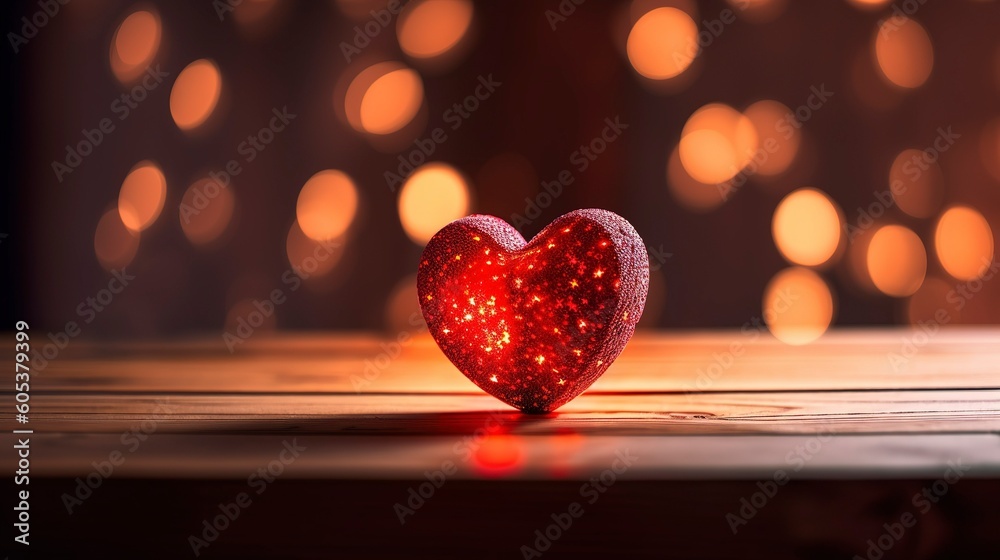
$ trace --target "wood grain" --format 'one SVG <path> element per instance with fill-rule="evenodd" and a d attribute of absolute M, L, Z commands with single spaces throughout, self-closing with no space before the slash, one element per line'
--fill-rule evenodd
<path fill-rule="evenodd" d="M 30 424 L 14 424 L 13 407 L 0 407 L 3 428 L 32 428 L 31 440 L 32 550 L 49 557 L 176 558 L 192 557 L 190 535 L 204 535 L 205 523 L 244 492 L 254 500 L 203 553 L 214 558 L 513 558 L 575 500 L 586 510 L 542 558 L 850 558 L 862 555 L 906 511 L 920 519 L 883 558 L 997 558 L 1000 487 L 1000 329 L 944 330 L 930 337 L 908 330 L 837 331 L 811 345 L 791 348 L 757 332 L 639 333 L 613 367 L 586 393 L 550 416 L 524 415 L 481 393 L 449 364 L 424 334 L 395 349 L 391 340 L 369 335 L 290 334 L 254 338 L 231 355 L 217 337 L 145 342 L 73 342 L 44 368 L 33 362 Z M 446 466 L 450 474 L 427 502 L 401 524 L 396 508 Z M 959 464 L 963 476 L 927 514 L 916 511 L 913 498 L 955 472 Z M 582 500 L 583 487 L 614 472 L 614 482 L 596 503 Z M 761 506 L 736 534 L 729 523 L 748 499 Z M 789 480 L 762 503 L 764 488 L 780 474 Z M 7 473 L 15 471 L 14 453 L 3 453 L 0 463 Z M 260 495 L 261 471 L 274 476 Z M 286 464 L 290 447 L 299 453 Z"/>
<path fill-rule="evenodd" d="M 701 392 L 753 390 L 761 391 L 986 388 L 1000 388 L 1000 329 L 946 329 L 929 338 L 920 331 L 892 329 L 882 330 L 837 331 L 806 347 L 787 346 L 757 331 L 686 334 L 638 333 L 615 364 L 592 387 L 592 391 L 652 392 L 690 391 Z M 73 343 L 34 377 L 36 390 L 84 392 L 247 393 L 343 392 L 348 393 L 475 393 L 479 391 L 444 358 L 427 334 L 410 339 L 395 352 L 392 339 L 355 335 L 283 335 L 253 338 L 231 355 L 218 339 L 161 343 Z"/>
<path fill-rule="evenodd" d="M 649 460 L 638 472 L 651 479 L 685 477 L 702 471 L 743 479 L 785 467 L 788 450 L 821 434 L 832 434 L 843 444 L 824 446 L 824 458 L 808 466 L 810 476 L 863 477 L 936 472 L 956 456 L 975 460 L 982 477 L 1000 473 L 1000 329 L 942 330 L 932 336 L 909 330 L 836 331 L 809 346 L 789 347 L 759 332 L 665 333 L 640 332 L 608 373 L 581 397 L 549 416 L 525 416 L 480 392 L 448 363 L 425 334 L 395 348 L 391 340 L 367 335 L 288 335 L 254 338 L 232 355 L 214 338 L 152 342 L 75 342 L 32 376 L 31 424 L 41 451 L 34 466 L 45 476 L 84 476 L 113 450 L 129 451 L 120 476 L 238 476 L 268 462 L 282 440 L 297 437 L 315 449 L 300 467 L 308 476 L 418 478 L 427 467 L 454 458 L 454 446 L 468 436 L 488 433 L 487 444 L 521 457 L 518 467 L 500 475 L 507 477 L 579 476 L 605 468 L 607 452 L 620 448 L 643 449 Z M 16 429 L 11 408 L 0 411 L 5 427 Z M 473 465 L 461 471 L 470 478 L 490 476 Z M 136 434 L 145 436 L 132 452 Z"/>

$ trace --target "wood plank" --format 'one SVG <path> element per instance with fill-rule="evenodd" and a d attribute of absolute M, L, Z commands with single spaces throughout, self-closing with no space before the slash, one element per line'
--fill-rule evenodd
<path fill-rule="evenodd" d="M 697 436 L 591 436 L 584 438 L 568 434 L 520 436 L 478 440 L 471 436 L 376 436 L 332 437 L 328 435 L 292 434 L 257 435 L 173 434 L 156 432 L 136 446 L 123 442 L 118 434 L 36 434 L 32 436 L 32 474 L 44 477 L 83 478 L 116 451 L 125 457 L 112 473 L 113 478 L 207 478 L 242 479 L 279 458 L 288 445 L 299 450 L 299 456 L 282 468 L 282 477 L 310 479 L 421 479 L 427 471 L 439 470 L 446 461 L 456 465 L 455 479 L 585 480 L 611 467 L 621 453 L 634 457 L 622 480 L 769 480 L 781 469 L 798 479 L 894 479 L 941 478 L 950 465 L 960 461 L 968 478 L 1000 478 L 1000 439 L 994 434 L 883 435 Z M 3 457 L 5 468 L 11 459 Z"/>
<path fill-rule="evenodd" d="M 638 333 L 620 358 L 593 387 L 594 391 L 737 391 L 901 389 L 910 388 L 1000 388 L 1000 329 L 945 329 L 925 341 L 919 331 L 903 330 L 834 331 L 813 345 L 789 347 L 764 334 L 756 338 L 735 332 L 688 334 Z M 124 391 L 280 393 L 284 392 L 431 393 L 468 393 L 478 391 L 443 356 L 426 334 L 404 345 L 396 358 L 388 360 L 383 349 L 386 341 L 371 337 L 281 335 L 271 338 L 251 339 L 247 348 L 232 355 L 208 342 L 96 344 L 79 342 L 33 375 L 34 391 L 120 392 Z M 914 356 L 905 359 L 907 342 L 915 341 Z M 903 362 L 890 360 L 895 352 Z"/>
<path fill-rule="evenodd" d="M 33 400 L 31 424 L 38 432 L 90 433 L 121 433 L 152 420 L 158 433 L 296 433 L 428 435 L 473 433 L 493 414 L 502 420 L 505 432 L 524 435 L 550 435 L 569 432 L 588 435 L 728 434 L 751 433 L 790 434 L 813 433 L 820 429 L 840 433 L 923 433 L 1000 431 L 1000 390 L 948 391 L 789 392 L 779 393 L 617 394 L 589 392 L 548 417 L 526 416 L 486 395 L 453 396 L 449 395 L 247 395 L 107 395 L 97 399 L 90 395 L 42 395 Z M 5 426 L 16 427 L 10 410 L 0 413 Z"/>
<path fill-rule="evenodd" d="M 149 431 L 138 451 L 127 455 L 135 476 L 208 476 L 217 471 L 228 476 L 263 460 L 275 442 L 298 437 L 322 449 L 308 477 L 408 477 L 452 457 L 455 444 L 495 423 L 492 441 L 523 458 L 516 476 L 559 476 L 566 472 L 582 473 L 603 465 L 601 452 L 632 446 L 650 455 L 650 477 L 682 477 L 708 470 L 723 476 L 757 476 L 759 467 L 778 468 L 790 448 L 828 433 L 844 444 L 827 463 L 815 463 L 815 476 L 908 476 L 913 465 L 925 476 L 951 456 L 975 457 L 984 476 L 995 476 L 1000 438 L 1000 329 L 942 331 L 918 347 L 905 369 L 895 370 L 887 359 L 911 331 L 837 331 L 812 346 L 789 347 L 764 336 L 754 338 L 736 333 L 664 334 L 640 333 L 615 365 L 591 390 L 550 417 L 522 415 L 477 390 L 449 364 L 428 338 L 416 338 L 362 387 L 355 382 L 385 346 L 382 340 L 368 336 L 282 335 L 248 343 L 248 351 L 231 355 L 209 340 L 94 344 L 81 341 L 32 377 L 31 428 L 39 445 L 38 468 L 52 476 L 68 476 L 122 448 L 136 431 Z M 720 374 L 700 384 L 698 376 L 715 363 Z M 12 409 L 0 411 L 4 427 L 15 428 Z M 490 476 L 471 465 L 466 476 Z M 740 349 L 729 361 L 723 353 Z M 691 464 L 675 456 L 693 456 Z M 705 451 L 690 455 L 701 444 Z"/>

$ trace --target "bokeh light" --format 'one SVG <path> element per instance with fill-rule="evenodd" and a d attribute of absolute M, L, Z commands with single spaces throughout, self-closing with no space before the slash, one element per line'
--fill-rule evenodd
<path fill-rule="evenodd" d="M 172 117 L 177 126 L 184 131 L 194 129 L 201 125 L 211 116 L 217 105 L 221 95 L 222 87 L 222 79 L 220 71 L 213 61 L 206 59 L 200 59 L 191 63 L 180 72 L 171 89 L 169 104 Z"/>
<path fill-rule="evenodd" d="M 296 207 L 296 218 L 304 234 L 313 240 L 322 241 L 341 236 L 348 229 L 356 214 L 358 203 L 358 193 L 353 181 L 343 172 L 336 170 L 324 170 L 313 175 L 303 186 L 298 196 Z"/>
<path fill-rule="evenodd" d="M 132 262 L 137 252 L 139 245 L 139 234 L 127 228 L 122 221 L 118 209 L 113 209 L 106 212 L 99 221 L 94 236 L 94 247 L 96 256 L 102 267 L 106 270 L 122 269 Z"/>
<path fill-rule="evenodd" d="M 165 177 L 159 167 L 151 161 L 142 161 L 135 165 L 124 180 L 119 193 L 118 209 L 122 223 L 132 231 L 141 231 L 147 229 L 159 216 L 166 200 L 167 186 Z"/>
<path fill-rule="evenodd" d="M 346 91 L 344 105 L 346 118 L 353 128 L 359 132 L 381 135 L 390 134 L 399 130 L 412 121 L 424 103 L 423 85 L 419 75 L 414 71 L 397 62 L 381 62 L 365 68 L 351 82 Z"/>
<path fill-rule="evenodd" d="M 443 56 L 458 45 L 468 32 L 473 18 L 473 4 L 468 0 L 411 0 L 403 9 L 398 18 L 397 27 L 397 34 L 400 47 L 408 56 L 418 59 L 433 59 Z"/>
<path fill-rule="evenodd" d="M 341 259 L 343 255 L 344 242 L 343 238 L 318 241 L 310 238 L 303 232 L 298 223 L 294 222 L 290 228 L 286 240 L 286 254 L 290 265 L 297 275 L 305 280 L 319 278 L 329 273 Z"/>
<path fill-rule="evenodd" d="M 945 211 L 936 224 L 934 236 L 934 246 L 939 261 L 946 271 L 955 278 L 962 280 L 971 280 L 981 277 L 988 269 L 994 258 L 994 240 L 991 228 L 984 216 L 974 209 L 966 206 L 954 206 Z"/>
<path fill-rule="evenodd" d="M 902 297 L 914 294 L 922 284 L 927 270 L 927 255 L 923 244 L 919 237 L 910 229 L 897 225 L 886 225 L 876 231 L 868 245 L 866 267 L 873 283 L 877 289 L 889 296 Z"/>
<path fill-rule="evenodd" d="M 415 115 L 422 101 L 422 84 L 418 75 L 413 70 L 399 69 L 388 73 L 376 80 L 364 95 L 360 109 L 361 126 L 367 131 L 374 134 L 386 134 L 397 131 L 408 123 Z"/>
<path fill-rule="evenodd" d="M 775 275 L 766 287 L 763 302 L 763 316 L 772 334 L 779 340 L 788 344 L 797 345 L 807 344 L 819 338 L 829 327 L 832 321 L 834 312 L 834 303 L 832 294 L 826 282 L 814 271 L 797 267 L 793 267 L 784 270 Z"/>
<path fill-rule="evenodd" d="M 232 185 L 223 188 L 211 179 L 205 178 L 191 184 L 183 195 L 179 209 L 179 218 L 182 230 L 187 238 L 195 245 L 208 245 L 217 239 L 225 232 L 232 220 L 235 208 L 235 198 L 232 192 Z"/>
<path fill-rule="evenodd" d="M 798 152 L 801 136 L 800 129 L 790 124 L 787 119 L 794 114 L 788 107 L 779 102 L 771 100 L 761 100 L 748 107 L 744 113 L 754 126 L 763 155 L 758 158 L 756 173 L 765 176 L 773 176 L 784 172 L 790 166 Z"/>
<path fill-rule="evenodd" d="M 893 16 L 882 21 L 876 34 L 874 50 L 877 63 L 884 77 L 897 86 L 908 88 L 916 88 L 923 84 L 930 76 L 934 63 L 934 53 L 932 43 L 925 29 L 914 20 L 899 16 Z"/>
<path fill-rule="evenodd" d="M 310 263 L 319 282 L 283 318 L 297 328 L 409 327 L 413 276 L 372 260 L 366 246 L 399 239 L 413 255 L 445 224 L 474 210 L 513 219 L 529 212 L 528 233 L 567 209 L 586 206 L 615 208 L 677 255 L 698 255 L 724 237 L 741 259 L 739 281 L 666 301 L 667 277 L 672 298 L 705 278 L 699 265 L 652 270 L 643 327 L 703 328 L 740 324 L 748 295 L 755 310 L 765 284 L 781 268 L 812 270 L 830 296 L 833 317 L 854 326 L 919 320 L 944 307 L 957 318 L 948 292 L 989 277 L 1000 216 L 1000 105 L 1000 45 L 990 37 L 987 17 L 1000 0 L 969 0 L 942 8 L 882 0 L 850 0 L 801 6 L 788 0 L 624 0 L 605 4 L 555 0 L 539 11 L 506 11 L 472 0 L 325 0 L 324 5 L 266 0 L 236 0 L 205 19 L 167 4 L 139 0 L 72 9 L 52 21 L 64 30 L 30 47 L 14 75 L 39 95 L 22 110 L 37 137 L 13 176 L 42 185 L 30 199 L 54 201 L 31 215 L 59 223 L 67 239 L 82 237 L 83 248 L 66 245 L 62 253 L 80 256 L 96 273 L 126 266 L 156 277 L 150 293 L 195 285 L 207 275 L 220 275 L 197 296 L 208 305 L 239 275 L 260 277 L 258 288 L 217 300 L 216 321 L 237 301 L 266 294 L 288 264 Z M 150 315 L 149 334 L 181 332 L 197 314 L 159 317 L 177 310 L 138 293 L 134 311 L 107 317 L 108 336 Z M 241 142 L 268 125 L 270 107 L 286 104 L 302 117 L 251 163 Z M 477 75 L 492 72 L 508 86 L 459 123 L 448 110 L 474 92 Z M 962 312 L 967 323 L 999 321 L 1000 285 L 987 280 Z M 632 124 L 621 144 L 590 160 L 605 115 Z M 35 276 L 70 277 L 77 262 L 54 253 L 31 268 Z M 46 321 L 55 323 L 78 295 L 63 293 L 39 307 Z M 230 159 L 245 169 L 227 189 L 203 177 L 206 170 L 223 171 Z M 58 182 L 94 188 L 62 199 L 45 194 L 54 169 Z M 551 206 L 543 188 L 565 169 L 574 180 Z M 833 103 L 818 109 L 813 95 L 823 80 L 837 92 Z M 943 147 L 931 136 L 953 126 L 963 140 Z M 368 267 L 389 281 L 367 285 L 358 274 Z M 439 126 L 449 138 L 432 149 L 427 137 Z M 155 67 L 170 71 L 165 81 L 149 89 Z M 86 65 L 73 62 L 74 47 L 94 56 Z M 257 259 L 246 243 L 266 249 L 272 259 Z M 353 298 L 341 313 L 329 314 L 346 294 Z M 279 31 L 265 41 L 249 40 L 261 30 Z M 834 50 L 817 48 L 832 38 L 845 39 Z M 74 103 L 58 102 L 68 86 Z"/>
<path fill-rule="evenodd" d="M 440 163 L 429 163 L 419 168 L 407 179 L 402 188 L 399 200 L 399 210 L 400 220 L 405 232 L 414 242 L 423 245 L 441 228 L 451 222 L 464 216 L 469 212 L 470 204 L 469 188 L 463 176 L 450 166 Z"/>
<path fill-rule="evenodd" d="M 776 246 L 784 257 L 792 263 L 808 266 L 817 266 L 827 262 L 837 251 L 842 235 L 842 218 L 840 210 L 832 200 L 820 190 L 807 187 L 795 191 L 786 196 L 779 204 L 772 218 L 772 233 Z"/>
<path fill-rule="evenodd" d="M 161 22 L 158 14 L 148 10 L 139 10 L 130 14 L 124 19 L 115 32 L 110 51 L 110 62 L 113 73 L 122 82 L 129 82 L 143 74 L 158 52 L 160 44 L 162 32 Z"/>
<path fill-rule="evenodd" d="M 628 36 L 626 48 L 628 57 L 634 69 L 644 77 L 656 80 L 668 79 L 677 76 L 689 67 L 699 52 L 697 40 L 697 26 L 691 17 L 685 12 L 673 7 L 661 7 L 646 13 L 635 22 Z"/>
<path fill-rule="evenodd" d="M 680 160 L 688 174 L 697 181 L 707 184 L 720 184 L 731 179 L 751 161 L 758 147 L 758 138 L 754 124 L 749 118 L 727 105 L 715 103 L 704 106 L 696 111 L 690 116 L 683 129 L 679 149 Z"/>
<path fill-rule="evenodd" d="M 936 211 L 944 198 L 944 176 L 937 161 L 928 161 L 923 150 L 907 149 L 898 154 L 891 166 L 889 176 L 889 187 L 896 205 L 908 215 L 920 218 L 931 217 Z"/>
<path fill-rule="evenodd" d="M 667 182 L 669 190 L 676 200 L 689 210 L 696 212 L 706 212 L 716 208 L 726 201 L 728 192 L 727 190 L 716 185 L 710 185 L 697 181 L 688 174 L 680 160 L 679 149 L 675 146 L 668 159 L 667 170 Z"/>
<path fill-rule="evenodd" d="M 888 4 L 892 0 L 848 0 L 849 3 L 857 7 L 867 10 L 874 10 L 879 8 Z"/>

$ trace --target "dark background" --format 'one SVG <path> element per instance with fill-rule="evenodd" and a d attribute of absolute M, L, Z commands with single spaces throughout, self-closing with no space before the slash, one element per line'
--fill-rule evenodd
<path fill-rule="evenodd" d="M 936 60 L 929 81 L 911 92 L 859 79 L 860 66 L 869 65 L 877 22 L 891 14 L 891 5 L 866 11 L 845 1 L 781 2 L 775 19 L 760 24 L 742 14 L 705 48 L 675 91 L 657 91 L 636 74 L 623 51 L 627 2 L 588 0 L 553 31 L 544 14 L 558 2 L 476 2 L 472 47 L 449 71 L 422 71 L 426 124 L 412 133 L 422 138 L 441 123 L 441 112 L 473 91 L 478 76 L 490 74 L 503 84 L 433 155 L 468 177 L 475 212 L 507 216 L 525 210 L 525 200 L 569 165 L 568 155 L 601 132 L 604 118 L 618 116 L 631 127 L 522 233 L 529 237 L 560 214 L 581 207 L 604 207 L 628 218 L 650 246 L 673 254 L 654 275 L 644 325 L 675 329 L 737 327 L 761 313 L 761 295 L 774 274 L 788 266 L 771 237 L 771 217 L 782 196 L 805 185 L 821 188 L 838 204 L 849 222 L 887 186 L 889 165 L 901 149 L 929 147 L 939 127 L 950 125 L 964 137 L 940 161 L 946 188 L 944 204 L 966 203 L 983 214 L 996 232 L 1000 219 L 1000 180 L 989 174 L 979 154 L 986 123 L 1000 116 L 1000 6 L 995 2 L 929 0 L 914 16 L 930 34 Z M 393 24 L 349 64 L 339 50 L 371 16 L 351 19 L 336 2 L 285 2 L 260 31 L 242 27 L 233 16 L 220 21 L 211 2 L 99 2 L 70 2 L 15 55 L 8 44 L 7 150 L 0 250 L 5 263 L 3 323 L 26 319 L 36 328 L 57 330 L 76 318 L 76 305 L 106 286 L 110 277 L 95 257 L 94 232 L 101 215 L 116 204 L 123 178 L 137 161 L 153 158 L 163 170 L 168 184 L 165 207 L 156 222 L 142 233 L 139 251 L 127 269 L 137 280 L 86 329 L 87 336 L 142 337 L 221 332 L 237 301 L 265 297 L 289 266 L 285 245 L 300 188 L 317 171 L 330 168 L 346 171 L 358 186 L 359 206 L 335 270 L 297 290 L 277 311 L 276 329 L 392 329 L 387 306 L 396 294 L 405 303 L 421 248 L 405 235 L 398 218 L 397 194 L 387 188 L 382 173 L 397 166 L 399 150 L 383 150 L 336 118 L 333 100 L 337 82 L 374 62 L 393 59 L 414 67 L 399 49 Z M 799 154 L 786 173 L 770 179 L 754 177 L 727 202 L 709 212 L 695 212 L 678 203 L 667 188 L 666 161 L 691 113 L 706 104 L 720 101 L 741 110 L 759 99 L 773 99 L 795 109 L 822 83 L 836 95 L 805 124 Z M 134 9 L 154 7 L 163 22 L 163 37 L 154 62 L 171 74 L 63 183 L 56 182 L 50 163 L 109 113 L 109 104 L 127 90 L 113 75 L 107 54 L 118 23 Z M 191 245 L 180 229 L 177 209 L 187 185 L 236 156 L 236 146 L 283 105 L 298 117 L 233 183 L 237 213 L 220 242 L 208 248 Z M 208 127 L 193 134 L 179 130 L 168 111 L 170 84 L 183 67 L 200 57 L 215 60 L 223 75 L 223 95 Z M 868 292 L 852 279 L 845 256 L 820 270 L 836 300 L 835 325 L 905 324 L 907 300 Z M 932 255 L 933 219 L 917 220 L 892 207 L 885 219 L 916 230 L 928 250 L 928 275 L 955 284 Z M 988 284 L 960 322 L 995 323 L 1000 309 L 1000 285 Z M 529 163 L 532 177 L 510 185 L 493 158 L 516 153 Z M 21 28 L 20 18 L 40 9 L 35 1 L 6 4 L 5 33 Z M 715 19 L 730 3 L 697 2 L 695 22 Z"/>

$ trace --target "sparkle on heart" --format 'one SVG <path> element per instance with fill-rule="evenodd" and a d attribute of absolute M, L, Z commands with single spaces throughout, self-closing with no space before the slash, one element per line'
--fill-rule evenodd
<path fill-rule="evenodd" d="M 642 313 L 648 286 L 649 262 L 641 238 L 625 219 L 609 211 L 591 209 L 575 211 L 558 218 L 527 243 L 511 225 L 493 216 L 476 215 L 457 220 L 436 233 L 423 252 L 418 273 L 418 293 L 423 314 L 435 341 L 456 367 L 484 391 L 525 412 L 550 412 L 585 391 L 611 364 L 628 342 Z"/>

